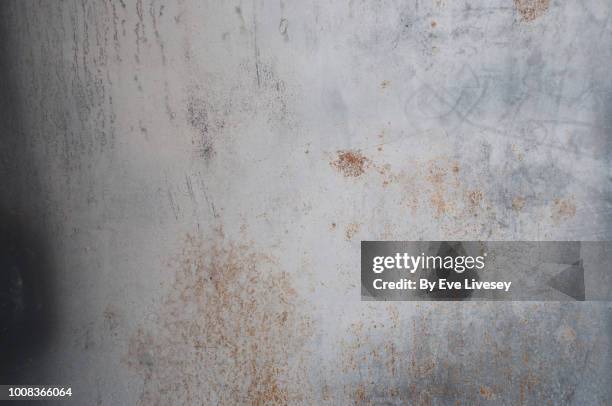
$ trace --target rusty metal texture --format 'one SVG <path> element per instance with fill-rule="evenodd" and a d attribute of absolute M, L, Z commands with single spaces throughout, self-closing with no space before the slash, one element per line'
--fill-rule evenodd
<path fill-rule="evenodd" d="M 0 2 L 1 135 L 0 165 L 4 185 L 0 206 L 3 226 L 21 235 L 23 277 L 8 275 L 2 281 L 13 290 L 29 284 L 32 316 L 9 316 L 41 328 L 26 328 L 18 356 L 8 357 L 0 376 L 22 382 L 71 384 L 77 404 L 609 404 L 612 400 L 612 316 L 610 302 L 361 302 L 360 297 L 360 241 L 611 240 L 610 174 L 612 87 L 611 2 L 607 0 L 341 1 L 303 1 L 7 0 Z"/>

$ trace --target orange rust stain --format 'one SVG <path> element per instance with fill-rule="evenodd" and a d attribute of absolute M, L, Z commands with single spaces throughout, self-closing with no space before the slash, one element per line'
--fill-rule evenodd
<path fill-rule="evenodd" d="M 306 372 L 290 361 L 303 347 L 311 333 L 311 321 L 301 310 L 299 299 L 287 273 L 279 270 L 273 258 L 253 250 L 251 244 L 230 242 L 206 241 L 188 236 L 181 252 L 170 264 L 176 273 L 170 289 L 162 300 L 157 323 L 151 326 L 141 326 L 130 336 L 128 352 L 123 362 L 144 377 L 144 385 L 139 404 L 282 404 L 302 402 L 306 393 Z"/>
<path fill-rule="evenodd" d="M 444 230 L 450 233 L 464 233 L 468 229 L 476 233 L 481 231 L 486 225 L 482 219 L 493 218 L 497 215 L 492 205 L 486 205 L 486 196 L 484 190 L 467 189 L 462 180 L 462 169 L 458 161 L 451 159 L 447 156 L 441 156 L 425 161 L 414 161 L 401 168 L 394 168 L 388 163 L 378 163 L 370 160 L 359 153 L 343 151 L 339 151 L 337 160 L 331 162 L 332 166 L 336 168 L 347 177 L 357 177 L 367 170 L 369 175 L 373 177 L 378 175 L 382 193 L 392 189 L 400 194 L 400 208 L 410 210 L 412 215 L 416 215 L 418 210 L 422 207 L 435 219 L 452 218 L 470 223 L 464 224 L 454 230 L 450 230 L 448 226 L 443 224 Z M 379 136 L 383 136 L 382 131 Z"/>
<path fill-rule="evenodd" d="M 389 305 L 387 309 L 389 316 L 389 317 L 393 324 L 392 327 L 396 329 L 399 325 L 400 321 L 400 317 L 399 312 L 396 306 L 392 304 L 390 305 Z"/>
<path fill-rule="evenodd" d="M 337 158 L 330 163 L 334 167 L 346 177 L 360 177 L 370 165 L 370 160 L 360 153 L 362 152 L 355 150 L 337 151 Z"/>
<path fill-rule="evenodd" d="M 491 400 L 492 399 L 494 395 L 492 389 L 486 386 L 481 386 L 480 389 L 480 394 L 483 398 L 487 400 Z"/>
<path fill-rule="evenodd" d="M 444 183 L 445 178 L 447 174 L 447 169 L 434 163 L 430 163 L 429 172 L 427 178 L 432 184 L 438 185 Z"/>
<path fill-rule="evenodd" d="M 445 197 L 446 192 L 445 187 L 445 182 L 448 172 L 447 168 L 434 161 L 430 161 L 428 171 L 426 178 L 431 184 L 433 188 L 430 198 L 430 202 L 435 211 L 435 216 L 438 218 L 447 212 L 449 208 L 449 205 Z"/>
<path fill-rule="evenodd" d="M 514 0 L 515 7 L 521 16 L 522 20 L 526 22 L 530 22 L 533 21 L 544 14 L 548 9 L 550 4 L 550 0 Z"/>
<path fill-rule="evenodd" d="M 528 365 L 529 363 L 529 354 L 526 352 L 525 351 L 522 357 L 522 360 L 525 365 Z"/>
<path fill-rule="evenodd" d="M 473 190 L 468 192 L 468 198 L 469 202 L 472 207 L 478 207 L 482 201 L 483 199 L 483 192 L 479 190 Z"/>
<path fill-rule="evenodd" d="M 356 405 L 362 405 L 367 404 L 366 392 L 363 384 L 361 384 L 356 388 L 354 396 L 355 404 Z"/>
<path fill-rule="evenodd" d="M 556 198 L 553 203 L 552 214 L 551 216 L 554 221 L 558 223 L 562 220 L 566 220 L 571 218 L 575 216 L 576 212 L 576 206 L 573 197 L 568 198 L 564 199 Z"/>
<path fill-rule="evenodd" d="M 397 175 L 393 173 L 393 169 L 392 171 L 391 166 L 392 165 L 386 164 L 382 165 L 374 165 L 374 168 L 378 174 L 384 178 L 388 182 L 392 180 L 396 180 L 397 179 Z"/>
<path fill-rule="evenodd" d="M 396 366 L 398 362 L 398 356 L 397 352 L 395 345 L 392 341 L 388 341 L 384 347 L 386 354 L 388 354 L 388 359 L 386 365 L 388 371 L 391 376 L 395 376 L 397 372 Z"/>
<path fill-rule="evenodd" d="M 351 240 L 356 233 L 358 233 L 361 227 L 361 224 L 357 223 L 351 223 L 349 224 L 348 224 L 345 230 L 345 238 L 347 241 Z"/>
<path fill-rule="evenodd" d="M 437 217 L 439 217 L 443 215 L 448 209 L 448 205 L 445 200 L 442 191 L 435 191 L 432 195 L 430 201 L 430 202 L 435 210 L 436 216 Z"/>

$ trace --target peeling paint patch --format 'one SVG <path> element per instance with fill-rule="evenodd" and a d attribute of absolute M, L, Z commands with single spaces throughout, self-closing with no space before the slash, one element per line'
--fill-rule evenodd
<path fill-rule="evenodd" d="M 549 6 L 549 0 L 514 0 L 515 7 L 521 16 L 522 20 L 526 22 L 530 22 L 533 21 L 542 15 L 548 10 Z"/>

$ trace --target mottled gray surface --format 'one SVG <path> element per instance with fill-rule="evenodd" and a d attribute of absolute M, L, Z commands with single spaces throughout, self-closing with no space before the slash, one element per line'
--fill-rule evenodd
<path fill-rule="evenodd" d="M 612 316 L 610 303 L 373 303 L 360 301 L 359 240 L 609 240 L 612 234 L 610 182 L 612 61 L 610 1 L 511 0 L 497 1 L 214 1 L 5 1 L 1 3 L 2 132 L 1 167 L 4 184 L 0 209 L 19 219 L 44 246 L 55 323 L 44 350 L 20 368 L 21 380 L 71 384 L 78 404 L 401 403 L 606 404 L 612 400 Z"/>

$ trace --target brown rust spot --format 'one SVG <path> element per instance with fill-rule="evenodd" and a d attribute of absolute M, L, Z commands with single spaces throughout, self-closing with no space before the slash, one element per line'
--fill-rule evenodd
<path fill-rule="evenodd" d="M 573 197 L 563 199 L 555 199 L 553 205 L 551 218 L 557 223 L 562 220 L 566 220 L 571 218 L 575 216 L 576 212 L 576 206 Z"/>
<path fill-rule="evenodd" d="M 433 162 L 431 162 L 429 166 L 429 172 L 427 178 L 432 184 L 439 185 L 443 183 L 447 174 L 447 169 Z"/>
<path fill-rule="evenodd" d="M 557 332 L 557 337 L 559 341 L 565 344 L 572 343 L 576 342 L 577 335 L 575 330 L 571 327 L 567 325 L 562 325 Z"/>
<path fill-rule="evenodd" d="M 443 215 L 448 210 L 448 206 L 444 198 L 442 191 L 435 191 L 432 195 L 430 200 L 431 206 L 435 209 L 436 217 L 439 217 Z"/>
<path fill-rule="evenodd" d="M 522 20 L 528 22 L 532 21 L 544 14 L 548 10 L 549 6 L 549 0 L 514 0 L 515 7 L 521 16 Z"/>
<path fill-rule="evenodd" d="M 327 402 L 328 401 L 330 400 L 330 389 L 328 384 L 326 384 L 322 387 L 321 396 L 322 400 Z"/>
<path fill-rule="evenodd" d="M 522 360 L 525 366 L 528 366 L 530 360 L 529 353 L 525 351 L 522 356 Z"/>
<path fill-rule="evenodd" d="M 526 200 L 525 198 L 521 196 L 516 196 L 512 201 L 512 209 L 518 212 L 522 210 L 525 204 Z"/>
<path fill-rule="evenodd" d="M 463 169 L 458 161 L 443 155 L 424 161 L 416 160 L 407 162 L 400 168 L 391 167 L 391 164 L 372 161 L 364 157 L 364 162 L 363 168 L 367 168 L 368 180 L 376 178 L 380 181 L 380 191 L 384 193 L 388 191 L 399 194 L 400 209 L 408 209 L 414 217 L 421 210 L 437 220 L 453 219 L 463 223 L 453 229 L 444 223 L 445 231 L 451 234 L 463 234 L 468 230 L 474 233 L 480 233 L 483 229 L 488 227 L 485 220 L 489 219 L 494 220 L 496 215 L 495 209 L 487 203 L 486 186 L 478 186 L 468 189 L 464 182 Z M 356 161 L 353 156 L 350 161 L 344 157 L 345 151 L 341 151 L 339 158 L 331 163 L 338 169 L 349 166 L 344 162 Z M 358 177 L 365 169 L 359 169 L 355 171 L 348 171 Z M 383 135 L 382 130 L 379 137 Z"/>
<path fill-rule="evenodd" d="M 390 304 L 387 308 L 390 320 L 392 321 L 392 328 L 396 328 L 399 326 L 400 318 L 399 312 L 397 306 L 393 304 Z"/>
<path fill-rule="evenodd" d="M 363 155 L 357 150 L 345 150 L 337 152 L 337 158 L 330 163 L 334 167 L 346 177 L 360 177 L 370 165 L 370 160 Z"/>
<path fill-rule="evenodd" d="M 482 201 L 483 199 L 483 192 L 480 190 L 473 190 L 468 192 L 468 198 L 469 202 L 472 207 L 478 207 Z"/>
<path fill-rule="evenodd" d="M 486 386 L 481 386 L 480 389 L 480 394 L 483 398 L 487 400 L 491 400 L 493 398 L 494 394 L 491 388 L 490 388 Z"/>
<path fill-rule="evenodd" d="M 466 191 L 467 203 L 467 213 L 474 217 L 477 217 L 483 213 L 482 207 L 482 203 L 484 199 L 484 194 L 482 190 L 476 189 Z"/>
<path fill-rule="evenodd" d="M 430 24 L 432 28 L 435 28 L 437 26 L 437 22 L 435 21 L 431 21 L 431 24 Z"/>
<path fill-rule="evenodd" d="M 377 137 L 379 141 L 379 145 L 377 147 L 377 151 L 381 152 L 382 150 L 383 152 L 384 140 L 385 133 L 384 129 L 378 133 Z M 386 88 L 386 85 L 385 86 Z"/>
<path fill-rule="evenodd" d="M 353 238 L 354 235 L 358 233 L 361 227 L 361 224 L 357 223 L 354 222 L 347 225 L 345 231 L 345 238 L 348 242 L 349 241 Z"/>
<path fill-rule="evenodd" d="M 356 389 L 355 392 L 354 397 L 355 405 L 361 405 L 368 404 L 367 399 L 366 392 L 365 388 L 363 384 L 359 384 Z"/>
<path fill-rule="evenodd" d="M 449 163 L 447 159 L 440 158 L 431 160 L 427 163 L 427 170 L 425 177 L 430 185 L 429 189 L 430 193 L 429 203 L 434 212 L 434 217 L 439 218 L 445 214 L 449 213 L 453 208 L 452 202 L 457 200 L 456 192 L 459 192 L 460 183 L 458 175 L 459 171 L 459 165 L 457 162 Z"/>
<path fill-rule="evenodd" d="M 292 288 L 289 275 L 279 270 L 273 258 L 254 251 L 250 244 L 210 242 L 188 237 L 181 253 L 171 264 L 176 271 L 174 280 L 160 307 L 158 322 L 154 325 L 141 326 L 132 334 L 125 362 L 144 377 L 144 384 L 140 404 L 285 404 L 303 401 L 307 389 L 304 369 L 290 360 L 297 359 L 311 331 L 311 320 L 301 312 L 296 291 Z"/>

